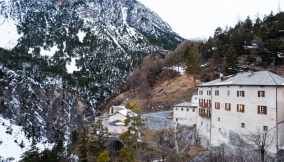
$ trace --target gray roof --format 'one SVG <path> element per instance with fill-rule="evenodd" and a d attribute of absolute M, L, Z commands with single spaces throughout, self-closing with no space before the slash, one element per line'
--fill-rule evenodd
<path fill-rule="evenodd" d="M 190 102 L 185 102 L 181 103 L 174 105 L 174 107 L 197 107 L 197 105 L 193 104 Z"/>
<path fill-rule="evenodd" d="M 224 77 L 224 79 L 219 79 L 204 83 L 198 86 L 200 87 L 219 86 L 230 86 L 234 85 L 260 86 L 284 86 L 284 78 L 269 71 L 260 71 L 256 72 L 243 72 L 232 76 Z"/>

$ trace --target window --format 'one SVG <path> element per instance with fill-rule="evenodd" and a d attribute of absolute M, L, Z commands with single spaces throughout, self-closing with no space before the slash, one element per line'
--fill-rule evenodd
<path fill-rule="evenodd" d="M 189 108 L 187 108 L 187 113 L 189 110 Z"/>
<path fill-rule="evenodd" d="M 211 100 L 207 100 L 207 106 L 205 107 L 210 108 L 211 108 Z"/>
<path fill-rule="evenodd" d="M 175 109 L 178 110 L 178 108 Z"/>
<path fill-rule="evenodd" d="M 215 102 L 215 109 L 218 109 L 219 111 L 220 107 L 220 103 L 219 102 Z"/>
<path fill-rule="evenodd" d="M 176 122 L 178 122 L 178 118 L 176 118 Z"/>
<path fill-rule="evenodd" d="M 203 95 L 203 91 L 201 89 L 199 92 L 199 95 Z"/>
<path fill-rule="evenodd" d="M 181 108 L 181 111 L 183 111 L 183 108 Z"/>
<path fill-rule="evenodd" d="M 199 106 L 202 107 L 208 108 L 211 107 L 211 100 L 207 99 L 208 100 L 204 99 L 200 99 L 199 102 Z"/>
<path fill-rule="evenodd" d="M 221 121 L 220 117 L 219 116 L 217 120 L 220 121 Z"/>
<path fill-rule="evenodd" d="M 208 90 L 207 93 L 207 95 L 211 95 L 211 90 Z"/>
<path fill-rule="evenodd" d="M 267 114 L 267 106 L 258 106 L 258 108 L 257 113 L 260 114 Z"/>
<path fill-rule="evenodd" d="M 227 96 L 230 96 L 230 90 L 227 91 Z"/>
<path fill-rule="evenodd" d="M 225 103 L 225 109 L 226 111 L 230 111 L 231 109 L 231 104 L 229 103 Z"/>
<path fill-rule="evenodd" d="M 245 123 L 241 123 L 241 128 L 245 128 Z"/>
<path fill-rule="evenodd" d="M 245 97 L 245 91 L 237 91 L 237 97 Z"/>
<path fill-rule="evenodd" d="M 265 91 L 258 91 L 258 97 L 265 97 Z"/>
<path fill-rule="evenodd" d="M 219 90 L 215 90 L 215 96 L 219 96 Z"/>
<path fill-rule="evenodd" d="M 195 108 L 194 109 L 193 107 L 192 112 L 195 112 Z"/>
<path fill-rule="evenodd" d="M 244 113 L 245 111 L 245 105 L 241 104 L 237 104 L 237 112 L 240 112 Z"/>
<path fill-rule="evenodd" d="M 263 131 L 268 131 L 268 126 L 263 126 Z"/>

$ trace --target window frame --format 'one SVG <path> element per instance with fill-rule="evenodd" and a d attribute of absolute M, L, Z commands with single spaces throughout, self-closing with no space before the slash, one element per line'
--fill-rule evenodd
<path fill-rule="evenodd" d="M 212 94 L 211 90 L 207 90 L 207 96 L 211 96 Z"/>
<path fill-rule="evenodd" d="M 263 131 L 266 132 L 268 131 L 268 126 L 264 125 L 263 127 Z"/>
<path fill-rule="evenodd" d="M 220 91 L 219 90 L 215 90 L 214 94 L 216 95 L 214 96 L 219 96 L 220 95 Z"/>
<path fill-rule="evenodd" d="M 231 111 L 231 103 L 225 103 L 225 110 L 227 111 Z"/>
<path fill-rule="evenodd" d="M 231 96 L 230 95 L 230 90 L 227 90 L 227 97 Z"/>
<path fill-rule="evenodd" d="M 258 98 L 264 98 L 265 96 L 265 91 L 263 90 L 259 90 L 258 93 Z"/>
<path fill-rule="evenodd" d="M 218 110 L 222 109 L 221 108 L 221 103 L 219 102 L 215 102 L 214 106 L 215 104 L 215 109 Z"/>
<path fill-rule="evenodd" d="M 267 115 L 267 106 L 259 105 L 257 107 L 257 114 L 263 115 Z"/>
<path fill-rule="evenodd" d="M 245 97 L 245 91 L 243 90 L 237 90 L 237 97 Z"/>
<path fill-rule="evenodd" d="M 245 113 L 245 105 L 243 104 L 237 104 L 237 112 L 244 113 Z"/>

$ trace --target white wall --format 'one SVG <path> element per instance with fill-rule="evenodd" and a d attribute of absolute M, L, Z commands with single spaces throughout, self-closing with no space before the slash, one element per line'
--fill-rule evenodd
<path fill-rule="evenodd" d="M 210 144 L 210 139 L 211 125 L 210 118 L 202 117 L 199 115 L 198 114 L 197 124 L 197 128 L 199 133 L 201 137 L 201 141 L 202 145 L 207 146 L 211 145 Z M 198 95 L 198 100 L 201 99 L 210 100 L 212 99 L 212 91 L 211 94 L 211 95 L 207 95 L 207 91 L 211 91 L 211 89 L 212 88 L 206 87 L 202 88 L 199 88 L 198 90 L 198 94 L 200 89 L 201 90 L 203 91 L 203 95 Z"/>
<path fill-rule="evenodd" d="M 235 132 L 241 135 L 247 135 L 254 134 L 259 131 L 263 131 L 263 126 L 268 126 L 269 131 L 274 135 L 272 135 L 276 140 L 276 134 L 275 136 L 276 128 L 276 87 L 245 86 L 222 86 L 220 87 L 212 87 L 211 96 L 208 96 L 206 91 L 211 88 L 205 87 L 199 88 L 199 90 L 203 90 L 203 95 L 198 97 L 204 99 L 209 99 L 212 97 L 212 128 L 211 145 L 218 145 L 229 142 L 229 131 Z M 257 105 L 267 106 L 267 115 L 257 114 Z M 245 104 L 245 113 L 237 112 L 237 104 Z M 245 90 L 245 97 L 237 97 L 237 90 Z M 265 91 L 265 98 L 259 98 L 257 93 L 260 89 Z M 231 110 L 226 112 L 225 108 L 225 103 L 231 103 Z M 276 152 L 276 142 L 274 142 L 270 149 L 271 152 Z M 215 102 L 220 102 L 221 104 L 220 110 L 215 109 Z M 197 122 L 204 122 L 203 118 L 199 117 Z M 215 96 L 215 90 L 219 90 L 219 96 Z M 245 128 L 241 128 L 241 123 L 245 123 Z M 199 129 L 205 129 L 198 123 Z M 200 131 L 208 135 L 207 131 Z M 282 97 L 284 100 L 284 92 Z M 284 111 L 282 114 L 284 115 Z M 220 120 L 219 122 L 218 117 Z"/>
<path fill-rule="evenodd" d="M 196 125 L 197 121 L 197 116 L 198 114 L 197 107 L 186 106 L 180 107 L 182 106 L 175 106 L 173 109 L 173 118 L 175 122 L 176 120 L 179 124 L 188 126 L 192 126 Z"/>
<path fill-rule="evenodd" d="M 284 123 L 281 122 L 284 122 L 284 87 L 279 87 L 277 90 L 278 97 L 277 98 L 278 104 L 277 102 L 278 118 L 278 131 L 279 129 L 278 133 L 279 141 L 278 140 L 279 146 L 279 148 L 284 149 Z"/>

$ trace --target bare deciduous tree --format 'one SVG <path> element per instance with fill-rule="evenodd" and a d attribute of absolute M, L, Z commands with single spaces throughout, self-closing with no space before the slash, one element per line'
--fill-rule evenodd
<path fill-rule="evenodd" d="M 248 136 L 248 140 L 254 144 L 259 154 L 261 161 L 261 162 L 265 162 L 265 156 L 267 152 L 267 149 L 272 145 L 274 140 L 274 136 L 273 136 L 272 132 L 266 131 L 258 131 L 255 133 L 253 133 Z"/>

